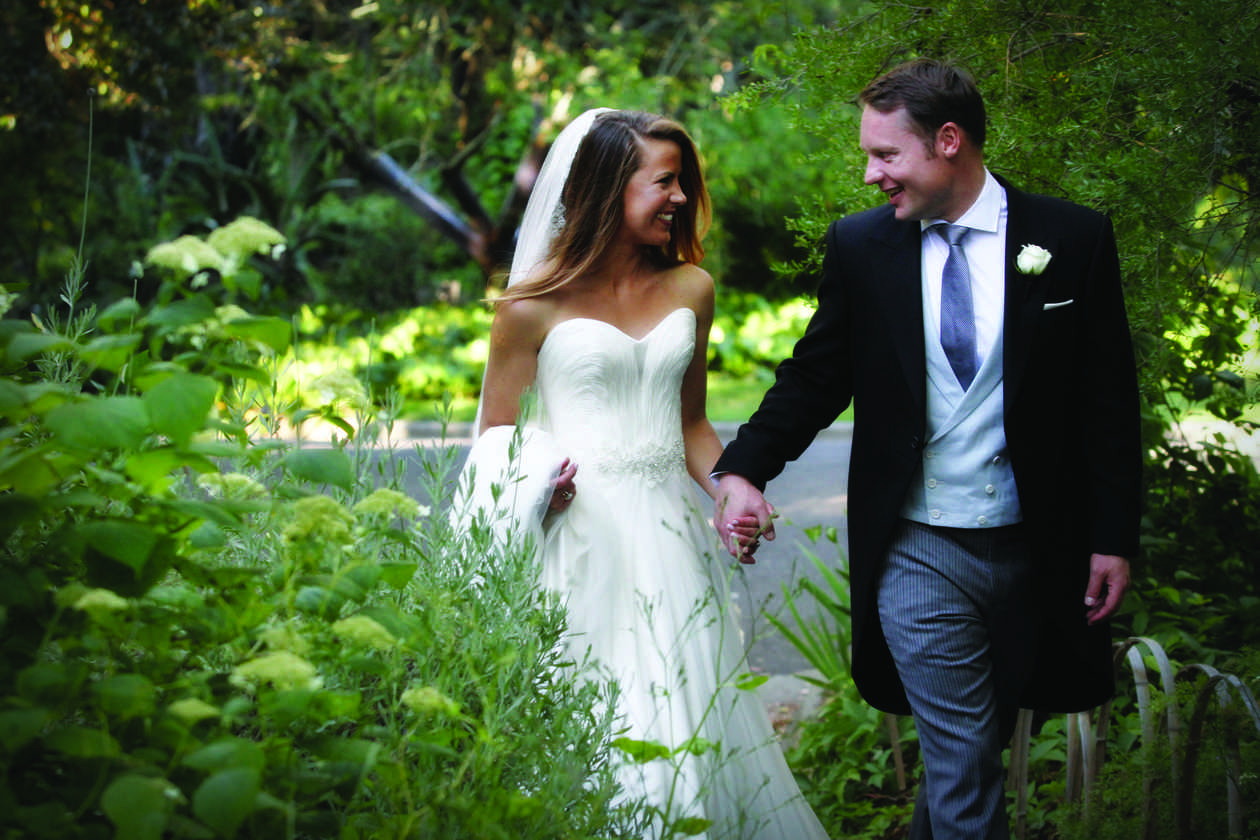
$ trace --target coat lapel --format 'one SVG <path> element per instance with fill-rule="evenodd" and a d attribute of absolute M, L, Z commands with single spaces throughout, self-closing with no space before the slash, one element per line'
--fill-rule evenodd
<path fill-rule="evenodd" d="M 892 336 L 898 362 L 910 391 L 921 410 L 926 408 L 926 371 L 921 272 L 921 235 L 918 223 L 906 223 L 890 219 L 890 223 L 873 233 L 874 246 L 872 254 L 875 268 L 871 275 L 878 278 L 874 285 L 890 324 L 903 325 Z"/>
<path fill-rule="evenodd" d="M 1037 326 L 1047 294 L 1046 275 L 1021 274 L 1015 261 L 1021 249 L 1028 244 L 1039 245 L 1054 254 L 1057 248 L 1057 241 L 1052 232 L 1045 229 L 1048 220 L 1034 218 L 1026 195 L 999 177 L 1006 191 L 1008 208 L 1005 266 L 1005 291 L 1003 376 L 1005 381 L 1006 405 L 1012 405 L 1020 387 Z"/>

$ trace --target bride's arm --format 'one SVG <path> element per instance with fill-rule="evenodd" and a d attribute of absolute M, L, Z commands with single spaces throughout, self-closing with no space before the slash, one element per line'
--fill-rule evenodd
<path fill-rule="evenodd" d="M 538 352 L 545 334 L 546 305 L 539 300 L 526 298 L 509 302 L 499 307 L 492 322 L 489 351 L 483 386 L 479 435 L 492 426 L 515 426 L 520 409 L 521 396 L 536 378 Z"/>
<path fill-rule="evenodd" d="M 504 304 L 496 311 L 491 330 L 490 347 L 483 387 L 479 436 L 488 429 L 498 426 L 514 426 L 518 419 L 522 394 L 536 379 L 538 353 L 550 322 L 551 308 L 545 300 L 526 298 Z M 576 491 L 575 477 L 578 466 L 566 457 L 559 467 L 559 473 L 551 481 L 552 493 L 549 508 L 558 511 L 568 507 Z"/>
<path fill-rule="evenodd" d="M 707 417 L 706 405 L 707 391 L 707 346 L 714 313 L 714 290 L 712 278 L 700 268 L 691 266 L 687 272 L 690 304 L 696 316 L 697 329 L 694 353 L 683 379 L 681 399 L 682 417 L 682 428 L 688 472 L 712 498 L 717 491 L 709 475 L 721 452 L 722 446 L 716 432 Z"/>

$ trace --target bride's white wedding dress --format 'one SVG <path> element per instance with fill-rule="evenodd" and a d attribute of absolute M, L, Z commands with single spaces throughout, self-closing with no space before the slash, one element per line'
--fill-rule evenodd
<path fill-rule="evenodd" d="M 696 315 L 680 307 L 639 340 L 604 322 L 581 318 L 561 322 L 549 332 L 539 352 L 536 382 L 541 426 L 561 452 L 578 464 L 576 498 L 565 512 L 551 516 L 541 538 L 543 584 L 561 593 L 567 605 L 574 657 L 579 662 L 587 651 L 617 679 L 625 738 L 664 745 L 672 751 L 695 737 L 697 749 L 623 768 L 620 777 L 631 795 L 643 795 L 675 819 L 685 815 L 713 821 L 704 837 L 803 840 L 827 836 L 800 794 L 756 694 L 733 685 L 748 670 L 736 620 L 727 615 L 726 580 L 733 562 L 722 550 L 699 506 L 701 496 L 686 470 L 681 424 L 681 383 L 695 346 Z"/>

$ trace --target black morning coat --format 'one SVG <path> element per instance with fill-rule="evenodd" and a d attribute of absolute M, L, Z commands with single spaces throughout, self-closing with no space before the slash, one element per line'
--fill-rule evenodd
<path fill-rule="evenodd" d="M 1036 664 L 1020 705 L 1048 712 L 1082 711 L 1110 698 L 1114 683 L 1108 626 L 1085 624 L 1083 601 L 1091 552 L 1135 558 L 1138 547 L 1141 455 L 1138 391 L 1112 224 L 1099 213 L 1059 199 L 1020 192 L 1000 178 L 1008 199 L 1004 328 L 1004 418 L 1006 438 L 1029 544 L 1044 580 L 1037 589 L 1047 608 L 1043 627 L 1023 643 Z M 921 284 L 921 229 L 918 221 L 897 221 L 889 204 L 835 221 L 829 228 L 817 310 L 759 407 L 718 460 L 714 470 L 739 473 L 762 489 L 853 401 L 854 421 L 848 490 L 848 521 L 854 680 L 865 699 L 878 709 L 905 715 L 910 709 L 881 630 L 875 602 L 878 577 L 908 488 L 920 464 L 926 433 L 926 371 Z M 1015 259 L 1025 244 L 1038 245 L 1052 254 L 1042 275 L 1019 273 Z"/>

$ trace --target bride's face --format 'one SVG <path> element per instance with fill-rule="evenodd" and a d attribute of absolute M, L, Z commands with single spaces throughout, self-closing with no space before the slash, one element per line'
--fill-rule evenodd
<path fill-rule="evenodd" d="M 636 245 L 667 246 L 669 242 L 675 211 L 688 201 L 679 183 L 682 161 L 681 151 L 674 141 L 646 138 L 640 141 L 641 164 L 628 183 L 624 194 L 621 236 Z"/>

